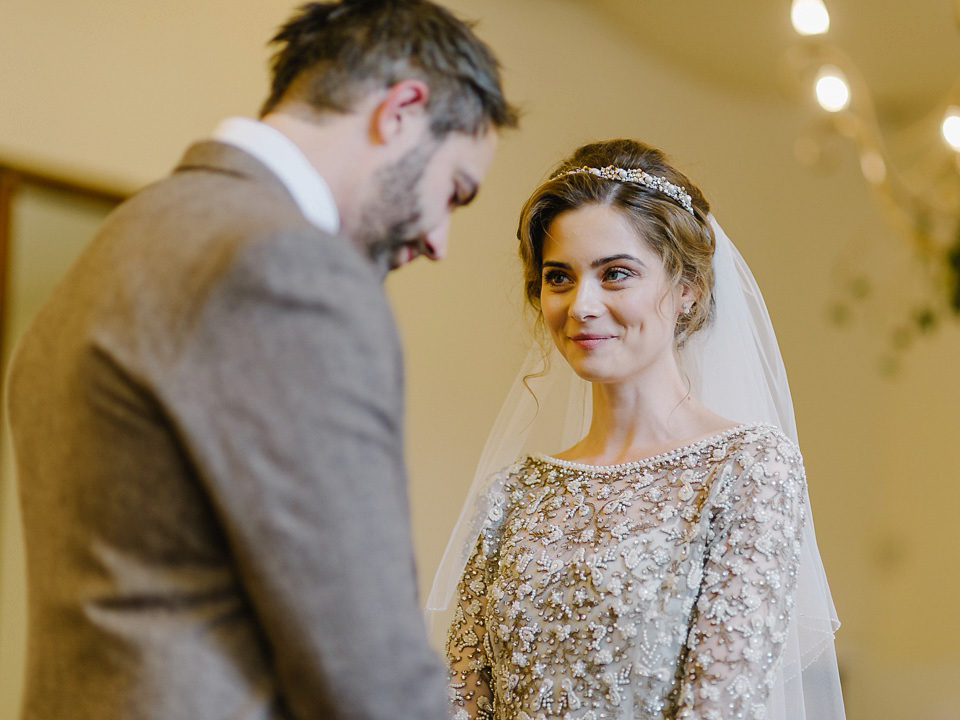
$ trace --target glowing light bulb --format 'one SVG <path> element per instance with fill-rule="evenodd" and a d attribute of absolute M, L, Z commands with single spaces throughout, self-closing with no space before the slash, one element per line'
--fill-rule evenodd
<path fill-rule="evenodd" d="M 817 76 L 815 88 L 817 101 L 823 109 L 829 112 L 839 112 L 847 108 L 850 102 L 850 90 L 843 73 L 839 68 L 830 65 L 822 67 Z"/>
<path fill-rule="evenodd" d="M 794 28 L 800 35 L 817 35 L 826 33 L 829 29 L 830 21 L 829 14 L 822 0 L 793 0 L 791 12 L 791 20 Z"/>
<path fill-rule="evenodd" d="M 942 124 L 942 134 L 947 143 L 955 150 L 960 152 L 960 107 L 955 106 L 951 106 L 948 110 Z"/>

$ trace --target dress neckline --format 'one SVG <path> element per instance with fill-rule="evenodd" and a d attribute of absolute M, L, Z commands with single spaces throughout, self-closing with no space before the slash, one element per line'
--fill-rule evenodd
<path fill-rule="evenodd" d="M 593 472 L 614 472 L 637 467 L 654 465 L 668 459 L 679 458 L 752 429 L 763 427 L 766 423 L 758 422 L 750 422 L 736 425 L 712 435 L 676 448 L 670 449 L 653 456 L 627 462 L 610 465 L 595 465 L 565 460 L 549 455 L 537 453 L 529 456 L 535 459 L 557 466 L 572 469 L 585 470 Z"/>

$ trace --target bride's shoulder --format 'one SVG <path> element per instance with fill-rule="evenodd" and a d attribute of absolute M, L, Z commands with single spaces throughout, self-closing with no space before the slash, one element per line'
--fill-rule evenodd
<path fill-rule="evenodd" d="M 513 463 L 501 469 L 499 474 L 504 481 L 508 483 L 519 480 L 528 479 L 532 476 L 538 477 L 544 472 L 544 464 L 542 456 L 534 454 L 524 454 Z"/>
<path fill-rule="evenodd" d="M 769 423 L 756 423 L 743 426 L 739 446 L 741 450 L 753 450 L 766 452 L 772 450 L 776 451 L 785 456 L 791 457 L 800 455 L 800 450 L 796 443 L 786 435 L 780 427 Z"/>
<path fill-rule="evenodd" d="M 546 456 L 531 454 L 524 454 L 513 463 L 500 469 L 494 476 L 490 486 L 499 489 L 499 494 L 507 498 L 515 496 L 517 492 L 527 492 L 535 487 L 552 481 L 556 478 L 559 469 L 555 467 Z"/>
<path fill-rule="evenodd" d="M 805 486 L 805 472 L 802 454 L 797 444 L 784 433 L 782 429 L 772 424 L 759 423 L 745 428 L 732 454 L 731 472 L 738 480 L 734 484 L 743 488 L 744 485 L 778 487 L 785 483 L 787 488 L 792 488 L 795 480 L 797 486 Z"/>

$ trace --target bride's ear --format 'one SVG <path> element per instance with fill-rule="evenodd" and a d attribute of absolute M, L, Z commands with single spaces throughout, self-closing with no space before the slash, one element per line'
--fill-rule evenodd
<path fill-rule="evenodd" d="M 679 305 L 682 313 L 688 313 L 690 309 L 699 299 L 697 291 L 692 286 L 682 280 L 680 284 Z"/>

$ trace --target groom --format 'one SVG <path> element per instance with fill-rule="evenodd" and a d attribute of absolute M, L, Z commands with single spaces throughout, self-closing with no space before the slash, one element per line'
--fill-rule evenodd
<path fill-rule="evenodd" d="M 416 595 L 403 457 L 401 353 L 381 283 L 384 273 L 422 255 L 437 260 L 445 254 L 450 212 L 473 199 L 491 160 L 499 128 L 515 126 L 515 112 L 503 97 L 496 60 L 466 25 L 427 0 L 348 0 L 307 4 L 276 34 L 272 89 L 259 121 L 230 118 L 211 139 L 192 146 L 171 176 L 146 189 L 116 210 L 46 304 L 23 339 L 11 370 L 8 398 L 27 541 L 30 620 L 25 720 L 398 718 L 438 720 L 445 715 L 445 673 L 428 646 Z"/>

